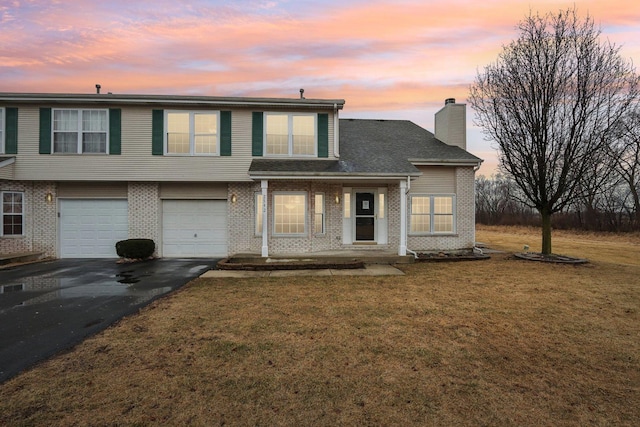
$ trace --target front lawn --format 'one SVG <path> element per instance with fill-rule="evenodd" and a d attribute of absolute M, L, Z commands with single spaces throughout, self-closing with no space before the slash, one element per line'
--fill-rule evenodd
<path fill-rule="evenodd" d="M 637 236 L 587 235 L 564 233 L 554 236 L 554 252 L 591 259 L 592 263 L 580 266 L 553 265 L 513 260 L 508 253 L 495 255 L 488 261 L 405 265 L 406 276 L 380 277 L 299 277 L 248 279 L 197 279 L 188 286 L 63 354 L 0 385 L 0 425 L 260 425 L 264 426 L 323 425 L 635 425 L 640 417 L 640 241 Z M 534 251 L 538 230 L 481 227 L 477 240 L 506 250 L 519 251 L 525 243 Z"/>

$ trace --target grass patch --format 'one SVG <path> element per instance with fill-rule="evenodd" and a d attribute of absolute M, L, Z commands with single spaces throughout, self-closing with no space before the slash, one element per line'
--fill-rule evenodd
<path fill-rule="evenodd" d="M 418 264 L 402 266 L 408 275 L 388 277 L 300 277 L 245 279 L 199 279 L 65 353 L 0 385 L 0 425 L 489 425 L 635 425 L 640 417 L 640 278 L 640 240 L 633 236 L 562 233 L 554 233 L 554 252 L 589 258 L 592 263 L 582 266 L 552 265 L 513 260 L 508 254 L 500 254 L 487 261 L 449 264 Z M 525 243 L 535 250 L 540 234 L 534 229 L 482 227 L 478 231 L 478 240 L 507 251 L 519 251 Z"/>

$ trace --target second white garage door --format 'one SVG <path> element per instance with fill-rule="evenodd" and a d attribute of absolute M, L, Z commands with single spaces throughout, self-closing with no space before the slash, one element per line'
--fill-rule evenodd
<path fill-rule="evenodd" d="M 223 200 L 164 200 L 162 204 L 163 237 L 162 256 L 167 257 L 223 257 L 227 255 L 227 202 Z"/>

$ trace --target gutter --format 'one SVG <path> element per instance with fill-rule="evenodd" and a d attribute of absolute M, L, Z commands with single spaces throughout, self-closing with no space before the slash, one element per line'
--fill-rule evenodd
<path fill-rule="evenodd" d="M 242 106 L 320 108 L 326 109 L 331 108 L 339 109 L 343 108 L 344 100 L 320 100 L 277 98 L 252 98 L 230 97 L 165 97 L 154 95 L 115 95 L 111 94 L 95 95 L 74 95 L 24 94 L 6 93 L 0 95 L 0 101 L 7 102 L 32 103 L 81 103 L 147 105 L 200 105 L 205 106 L 216 105 L 244 107 Z"/>

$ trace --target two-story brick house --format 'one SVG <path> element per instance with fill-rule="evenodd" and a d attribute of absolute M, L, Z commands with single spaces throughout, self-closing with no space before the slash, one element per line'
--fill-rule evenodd
<path fill-rule="evenodd" d="M 2 201 L 0 252 L 41 251 L 53 257 L 115 257 L 114 242 L 128 238 L 152 238 L 156 243 L 159 257 L 215 257 L 241 253 L 257 253 L 263 256 L 371 247 L 396 250 L 401 256 L 410 251 L 453 250 L 471 248 L 474 243 L 474 173 L 482 161 L 466 151 L 465 106 L 449 99 L 436 115 L 435 135 L 408 121 L 338 119 L 345 100 L 96 94 L 54 94 L 0 93 L 0 189 Z"/>

